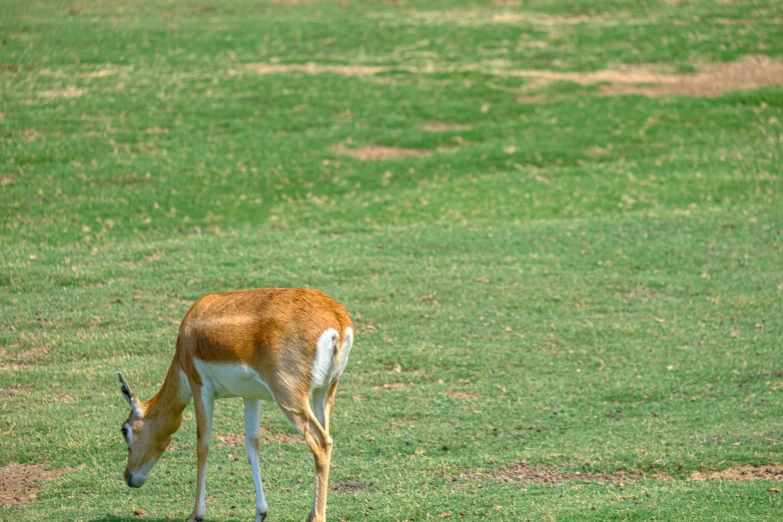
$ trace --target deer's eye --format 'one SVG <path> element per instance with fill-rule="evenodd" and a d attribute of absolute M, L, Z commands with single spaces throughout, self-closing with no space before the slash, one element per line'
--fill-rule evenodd
<path fill-rule="evenodd" d="M 127 426 L 123 426 L 121 430 L 123 436 L 127 441 L 129 430 L 129 429 Z"/>

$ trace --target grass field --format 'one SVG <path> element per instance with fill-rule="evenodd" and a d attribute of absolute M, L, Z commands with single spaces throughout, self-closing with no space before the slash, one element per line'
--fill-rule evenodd
<path fill-rule="evenodd" d="M 121 479 L 127 453 L 119 428 L 127 413 L 115 374 L 120 369 L 143 399 L 158 389 L 173 353 L 178 322 L 195 299 L 206 292 L 251 287 L 317 287 L 346 305 L 357 326 L 357 341 L 336 401 L 329 520 L 477 519 L 554 521 L 669 520 L 769 521 L 782 519 L 783 403 L 783 200 L 783 6 L 777 1 L 483 1 L 475 0 L 150 2 L 5 0 L 0 7 L 0 396 L 0 465 L 24 463 L 68 471 L 46 482 L 33 502 L 18 502 L 0 487 L 0 521 L 112 521 L 185 519 L 192 508 L 196 468 L 193 408 L 145 488 L 131 491 Z M 265 405 L 262 471 L 272 521 L 304 519 L 312 502 L 313 458 L 274 404 Z M 252 521 L 254 498 L 250 469 L 236 435 L 244 433 L 240 399 L 218 402 L 208 475 L 208 520 Z M 693 480 L 716 472 L 740 480 Z"/>

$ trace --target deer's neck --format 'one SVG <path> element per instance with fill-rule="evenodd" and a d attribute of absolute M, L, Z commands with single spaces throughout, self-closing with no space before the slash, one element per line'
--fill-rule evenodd
<path fill-rule="evenodd" d="M 160 426 L 162 430 L 167 431 L 169 435 L 178 429 L 181 422 L 182 412 L 191 400 L 192 396 L 189 383 L 175 357 L 170 367 L 163 385 L 153 398 L 145 402 L 144 414 L 145 418 L 156 418 L 161 420 Z"/>

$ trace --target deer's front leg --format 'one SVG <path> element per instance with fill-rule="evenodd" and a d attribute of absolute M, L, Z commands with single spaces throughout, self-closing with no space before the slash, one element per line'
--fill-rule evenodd
<path fill-rule="evenodd" d="M 251 466 L 256 496 L 256 513 L 255 522 L 261 522 L 265 520 L 268 511 L 268 507 L 264 493 L 260 474 L 259 463 L 260 427 L 261 400 L 244 399 L 246 443 L 246 450 L 249 462 Z"/>
<path fill-rule="evenodd" d="M 198 463 L 196 501 L 193 512 L 188 522 L 202 521 L 206 515 L 205 491 L 206 481 L 206 469 L 212 425 L 214 402 L 214 392 L 205 385 L 191 385 L 192 389 L 197 423 L 197 453 Z"/>

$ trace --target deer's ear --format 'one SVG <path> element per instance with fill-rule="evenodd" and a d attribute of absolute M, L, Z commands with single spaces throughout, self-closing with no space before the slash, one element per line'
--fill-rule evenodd
<path fill-rule="evenodd" d="M 123 375 L 120 373 L 118 373 L 118 377 L 121 384 L 121 391 L 124 397 L 129 404 L 134 414 L 138 414 L 140 410 L 138 403 L 135 397 Z"/>

